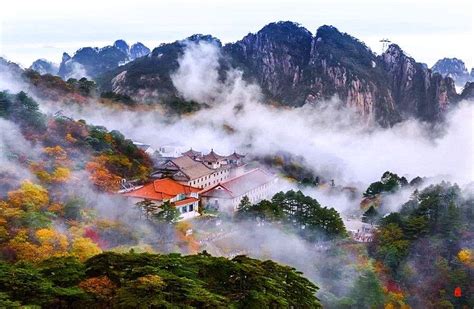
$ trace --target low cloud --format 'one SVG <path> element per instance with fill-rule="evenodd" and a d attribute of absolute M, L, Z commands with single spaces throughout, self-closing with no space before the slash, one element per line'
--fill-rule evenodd
<path fill-rule="evenodd" d="M 432 126 L 413 119 L 398 124 L 391 128 L 368 127 L 353 109 L 343 107 L 337 98 L 300 108 L 280 108 L 263 104 L 260 88 L 243 80 L 241 71 L 229 70 L 224 81 L 217 79 L 219 49 L 211 43 L 189 43 L 183 57 L 178 61 L 184 66 L 176 71 L 173 77 L 176 86 L 185 98 L 208 102 L 212 107 L 182 118 L 171 118 L 158 112 L 143 112 L 118 110 L 92 103 L 88 106 L 57 106 L 56 102 L 42 106 L 53 113 L 62 107 L 68 116 L 122 131 L 126 136 L 157 147 L 164 144 L 176 143 L 206 151 L 212 148 L 221 153 L 229 153 L 236 150 L 259 156 L 284 151 L 304 158 L 310 169 L 328 179 L 335 179 L 337 185 L 354 185 L 362 189 L 372 182 L 378 180 L 385 171 L 389 170 L 410 179 L 417 176 L 438 177 L 463 184 L 473 180 L 473 123 L 474 106 L 472 102 L 463 101 L 448 113 L 445 121 L 434 131 Z M 210 77 L 204 79 L 204 71 Z"/>
<path fill-rule="evenodd" d="M 171 76 L 172 81 L 177 90 L 181 93 L 186 100 L 191 100 L 203 103 L 207 103 L 214 100 L 220 89 L 218 69 L 219 63 L 220 51 L 214 44 L 201 42 L 197 43 L 188 42 L 186 45 L 186 51 L 182 57 L 178 60 L 179 66 L 178 70 Z"/>
<path fill-rule="evenodd" d="M 39 155 L 39 151 L 36 146 L 33 145 L 23 137 L 17 125 L 10 121 L 0 118 L 0 174 L 7 174 L 10 180 L 16 181 L 18 184 L 21 180 L 28 179 L 33 179 L 35 178 L 30 172 L 26 166 L 20 164 L 19 159 L 26 161 L 29 159 L 36 159 Z"/>

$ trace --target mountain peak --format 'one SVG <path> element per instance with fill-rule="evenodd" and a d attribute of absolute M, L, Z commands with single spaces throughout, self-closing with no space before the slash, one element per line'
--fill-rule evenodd
<path fill-rule="evenodd" d="M 393 43 L 389 45 L 386 51 L 386 53 L 394 53 L 405 54 L 401 47 L 398 45 L 394 43 Z"/>
<path fill-rule="evenodd" d="M 322 37 L 332 35 L 342 35 L 342 34 L 335 26 L 329 25 L 323 25 L 319 27 L 316 32 L 316 37 Z"/>
<path fill-rule="evenodd" d="M 341 52 L 349 54 L 356 58 L 360 57 L 368 59 L 373 60 L 374 56 L 372 52 L 363 42 L 352 36 L 346 33 L 339 31 L 336 27 L 329 25 L 323 25 L 317 29 L 315 37 L 315 41 L 319 47 L 323 46 L 330 47 L 333 52 L 337 49 Z M 320 42 L 324 42 L 321 45 Z M 361 62 L 367 62 L 366 60 Z M 356 60 L 359 61 L 363 59 Z"/>
<path fill-rule="evenodd" d="M 147 55 L 151 51 L 141 43 L 136 43 L 130 48 L 126 41 L 119 39 L 112 44 L 101 48 L 95 47 L 84 47 L 77 50 L 72 57 L 65 53 L 63 55 L 62 61 L 59 70 L 59 75 L 66 79 L 69 76 L 85 76 L 94 78 L 106 72 L 114 69 L 123 64 L 140 57 Z"/>
<path fill-rule="evenodd" d="M 461 59 L 455 58 L 445 58 L 438 60 L 432 68 L 432 71 L 440 74 L 443 76 L 448 76 L 452 78 L 456 83 L 457 87 L 463 87 L 466 82 L 474 80 L 474 76 L 470 74 L 464 63 Z"/>
<path fill-rule="evenodd" d="M 150 53 L 150 49 L 140 42 L 137 42 L 130 47 L 130 56 L 131 60 L 135 60 L 136 59 L 147 55 Z"/>
<path fill-rule="evenodd" d="M 62 62 L 65 62 L 71 59 L 71 57 L 68 53 L 64 52 L 62 56 Z"/>
<path fill-rule="evenodd" d="M 58 72 L 59 67 L 55 64 L 45 59 L 36 59 L 38 60 L 34 61 L 30 67 L 32 70 L 36 71 L 41 74 L 47 74 L 56 75 Z"/>
<path fill-rule="evenodd" d="M 184 41 L 189 41 L 198 43 L 199 42 L 203 41 L 205 42 L 217 44 L 218 46 L 222 46 L 222 45 L 221 41 L 217 38 L 211 35 L 207 34 L 208 35 L 200 34 L 194 34 L 185 39 Z"/>
<path fill-rule="evenodd" d="M 399 45 L 393 43 L 388 46 L 388 47 L 386 51 L 381 55 L 381 57 L 386 65 L 391 66 L 392 66 L 398 63 L 407 61 L 413 64 L 413 66 L 416 62 L 413 58 L 409 57 L 402 49 Z"/>
<path fill-rule="evenodd" d="M 272 34 L 283 33 L 303 33 L 307 35 L 312 36 L 312 33 L 308 30 L 299 24 L 294 22 L 288 21 L 278 21 L 280 22 L 275 22 L 268 24 L 261 29 L 262 30 L 258 31 L 259 34 L 268 33 Z"/>
<path fill-rule="evenodd" d="M 124 40 L 120 39 L 114 42 L 113 46 L 124 53 L 124 54 L 128 55 L 129 53 L 130 48 L 129 46 Z"/>

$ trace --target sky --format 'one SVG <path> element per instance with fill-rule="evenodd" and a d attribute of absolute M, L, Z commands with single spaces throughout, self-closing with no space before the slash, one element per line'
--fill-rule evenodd
<path fill-rule="evenodd" d="M 401 46 L 412 57 L 431 66 L 439 59 L 445 57 L 456 57 L 462 59 L 469 68 L 474 66 L 474 0 L 394 0 L 390 1 L 370 0 L 285 0 L 260 0 L 161 0 L 109 1 L 87 0 L 69 2 L 58 0 L 15 0 L 3 2 L 0 12 L 0 55 L 25 67 L 40 57 L 59 63 L 63 52 L 74 53 L 79 47 L 111 45 L 116 39 L 125 39 L 129 44 L 139 41 L 152 48 L 162 43 L 182 39 L 196 33 L 212 34 L 225 43 L 238 40 L 250 32 L 255 32 L 270 22 L 285 20 L 297 22 L 314 33 L 319 26 L 329 24 L 362 40 L 377 54 L 383 49 L 379 39 L 387 38 Z"/>

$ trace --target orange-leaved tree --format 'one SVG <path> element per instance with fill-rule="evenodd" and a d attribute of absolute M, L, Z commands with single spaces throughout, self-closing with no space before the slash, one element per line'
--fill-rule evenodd
<path fill-rule="evenodd" d="M 26 208 L 31 207 L 35 210 L 43 209 L 48 205 L 49 201 L 48 191 L 40 185 L 36 184 L 29 181 L 24 181 L 18 190 L 8 192 L 8 201 L 11 206 L 18 208 Z"/>

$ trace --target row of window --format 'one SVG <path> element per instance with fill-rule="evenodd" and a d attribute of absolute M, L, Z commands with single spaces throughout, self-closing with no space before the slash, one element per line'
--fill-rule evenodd
<path fill-rule="evenodd" d="M 195 207 L 194 203 L 192 204 L 191 204 L 179 207 L 179 209 L 180 213 L 184 214 L 185 213 L 194 211 Z"/>
<path fill-rule="evenodd" d="M 225 179 L 229 178 L 228 171 L 229 170 L 224 170 L 217 172 L 199 179 L 190 182 L 189 185 L 201 188 L 209 187 L 208 186 L 217 184 Z M 208 181 L 204 183 L 201 183 L 207 180 L 209 180 L 221 174 L 222 176 L 214 180 Z M 224 174 L 226 174 L 226 175 L 222 175 Z"/>
<path fill-rule="evenodd" d="M 233 199 L 232 203 L 236 206 L 238 205 L 243 197 L 243 196 L 247 196 L 252 204 L 260 201 L 267 197 L 267 194 L 266 189 L 268 186 L 268 184 L 265 184 L 261 186 L 253 189 L 242 196 Z"/>

